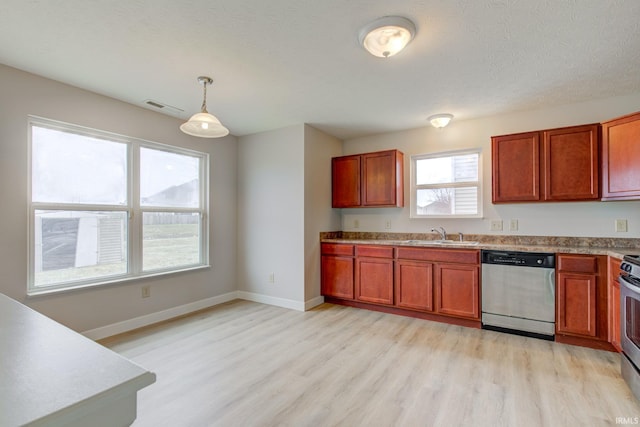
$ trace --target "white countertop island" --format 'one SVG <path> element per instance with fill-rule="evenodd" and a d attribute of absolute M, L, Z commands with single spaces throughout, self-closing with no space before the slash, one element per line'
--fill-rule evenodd
<path fill-rule="evenodd" d="M 137 391 L 155 382 L 155 375 L 112 351 L 0 293 L 0 427 L 17 426 L 84 426 L 101 427 L 128 426 L 135 420 Z"/>

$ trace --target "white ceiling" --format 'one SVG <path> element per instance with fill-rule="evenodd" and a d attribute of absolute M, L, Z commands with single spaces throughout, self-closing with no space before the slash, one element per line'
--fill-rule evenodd
<path fill-rule="evenodd" d="M 427 116 L 448 111 L 461 120 L 640 92 L 640 0 L 189 0 L 1 0 L 0 5 L 0 63 L 141 106 L 150 99 L 184 110 L 171 114 L 185 119 L 199 110 L 203 92 L 195 77 L 209 74 L 215 81 L 208 91 L 208 107 L 237 137 L 305 122 L 343 139 L 369 134 L 425 126 Z M 372 57 L 357 44 L 358 31 L 365 24 L 386 15 L 402 15 L 415 22 L 418 31 L 412 43 L 397 56 L 386 59 Z"/>

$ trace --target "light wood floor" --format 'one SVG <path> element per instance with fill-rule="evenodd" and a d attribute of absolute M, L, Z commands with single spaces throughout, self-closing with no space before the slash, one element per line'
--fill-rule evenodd
<path fill-rule="evenodd" d="M 304 313 L 246 301 L 234 301 L 191 316 L 102 341 L 106 345 L 157 374 L 157 382 L 139 392 L 137 427 L 148 426 L 522 426 L 593 426 L 616 425 L 616 417 L 640 417 L 640 404 L 633 397 L 620 375 L 618 354 L 493 332 L 326 304 Z"/>

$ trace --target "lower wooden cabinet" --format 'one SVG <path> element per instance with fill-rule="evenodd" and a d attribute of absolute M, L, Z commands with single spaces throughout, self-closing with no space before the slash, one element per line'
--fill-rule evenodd
<path fill-rule="evenodd" d="M 393 305 L 393 257 L 392 259 L 393 248 L 382 248 L 389 250 L 381 252 L 388 252 L 390 257 L 370 257 L 366 256 L 367 253 L 372 252 L 367 248 L 357 247 L 357 252 L 365 254 L 356 258 L 355 280 L 356 286 L 356 292 L 355 299 L 359 301 L 381 304 Z"/>
<path fill-rule="evenodd" d="M 368 308 L 387 307 L 395 313 L 413 315 L 420 313 L 427 315 L 454 317 L 470 324 L 479 326 L 480 313 L 479 294 L 479 251 L 463 249 L 442 249 L 379 245 L 343 245 L 322 243 L 322 295 L 342 301 L 352 301 L 351 305 L 373 304 Z"/>
<path fill-rule="evenodd" d="M 426 311 L 430 312 L 433 311 L 433 283 L 434 271 L 433 264 L 429 262 L 408 260 L 401 259 L 396 261 L 395 270 L 395 284 L 396 306 L 403 308 Z"/>
<path fill-rule="evenodd" d="M 354 246 L 338 244 L 321 243 L 321 293 L 326 296 L 339 298 L 350 299 L 354 299 Z"/>
<path fill-rule="evenodd" d="M 609 332 L 607 311 L 608 302 L 606 276 L 606 256 L 569 254 L 557 254 L 556 307 L 556 334 L 562 336 L 576 337 L 604 341 L 608 341 Z"/>
<path fill-rule="evenodd" d="M 479 299 L 479 267 L 474 265 L 452 264 L 438 264 L 436 267 L 436 310 L 438 313 L 474 319 L 479 319 L 480 308 Z"/>
<path fill-rule="evenodd" d="M 556 331 L 562 333 L 591 337 L 595 337 L 597 333 L 596 329 L 597 307 L 596 299 L 597 297 L 597 276 L 594 274 L 585 274 L 558 272 L 557 295 L 558 300 L 557 313 L 557 318 Z"/>

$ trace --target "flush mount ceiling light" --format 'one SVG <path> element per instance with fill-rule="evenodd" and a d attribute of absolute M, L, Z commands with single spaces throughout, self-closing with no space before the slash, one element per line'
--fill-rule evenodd
<path fill-rule="evenodd" d="M 437 114 L 429 117 L 428 120 L 431 124 L 433 126 L 437 128 L 442 128 L 448 125 L 452 118 L 453 118 L 453 114 Z"/>
<path fill-rule="evenodd" d="M 229 134 L 229 130 L 221 124 L 218 118 L 208 112 L 206 108 L 206 86 L 212 84 L 213 80 L 209 77 L 201 76 L 196 80 L 204 86 L 204 94 L 201 112 L 195 114 L 185 123 L 180 126 L 180 130 L 185 133 L 196 137 L 211 138 L 223 137 Z"/>
<path fill-rule="evenodd" d="M 402 50 L 413 38 L 416 32 L 415 25 L 410 20 L 403 17 L 393 16 L 387 16 L 379 19 L 369 24 L 360 30 L 359 37 L 359 41 L 362 46 L 374 56 L 387 58 L 396 54 Z"/>

